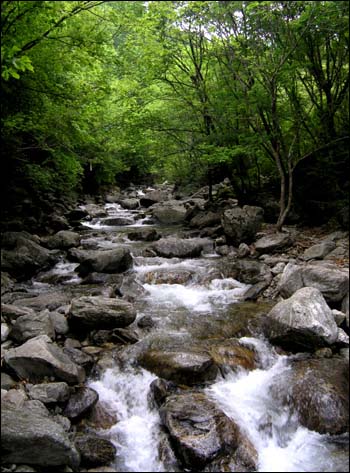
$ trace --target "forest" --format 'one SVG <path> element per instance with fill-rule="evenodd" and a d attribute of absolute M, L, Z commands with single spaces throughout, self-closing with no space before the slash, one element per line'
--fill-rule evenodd
<path fill-rule="evenodd" d="M 278 208 L 272 217 L 279 230 L 290 214 L 297 213 L 307 223 L 322 224 L 333 218 L 343 218 L 348 209 L 349 185 L 348 161 L 349 131 L 349 1 L 2 1 L 1 6 L 1 41 L 2 165 L 1 180 L 3 216 L 25 210 L 26 201 L 42 207 L 83 193 L 98 194 L 112 186 L 168 181 L 183 189 L 215 184 L 228 177 L 232 186 L 229 192 L 243 204 L 257 204 L 275 199 Z"/>

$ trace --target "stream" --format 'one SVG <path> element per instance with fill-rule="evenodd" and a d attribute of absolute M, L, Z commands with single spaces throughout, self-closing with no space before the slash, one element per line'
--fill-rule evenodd
<path fill-rule="evenodd" d="M 133 303 L 137 311 L 137 317 L 132 326 L 137 328 L 137 322 L 146 317 L 151 317 L 154 325 L 143 332 L 141 343 L 152 343 L 161 346 L 177 342 L 190 345 L 199 340 L 204 340 L 213 334 L 217 337 L 232 337 L 234 323 L 233 319 L 234 309 L 249 286 L 230 278 L 222 278 L 219 267 L 221 257 L 215 253 L 210 239 L 200 257 L 191 259 L 166 258 L 150 255 L 145 257 L 145 250 L 151 243 L 143 241 L 133 241 L 128 238 L 128 232 L 147 227 L 156 228 L 162 236 L 182 233 L 183 229 L 178 226 L 162 226 L 143 216 L 141 209 L 127 211 L 117 204 L 106 204 L 105 209 L 110 217 L 120 217 L 132 219 L 133 224 L 121 226 L 106 226 L 101 218 L 83 222 L 82 247 L 86 249 L 110 249 L 122 246 L 129 248 L 133 257 L 133 268 L 127 272 L 135 275 L 141 293 Z M 242 335 L 240 343 L 255 350 L 258 360 L 258 368 L 248 371 L 243 368 L 219 374 L 213 383 L 203 387 L 203 392 L 229 417 L 237 423 L 256 448 L 258 455 L 258 471 L 263 472 L 317 472 L 343 472 L 349 469 L 347 440 L 340 436 L 322 435 L 301 426 L 290 408 L 274 397 L 270 388 L 283 372 L 289 369 L 288 356 L 280 354 L 260 335 L 252 333 Z M 133 363 L 139 344 L 123 346 L 123 363 L 104 369 L 98 379 L 91 375 L 86 384 L 98 392 L 100 401 L 112 412 L 117 415 L 118 422 L 109 429 L 97 431 L 99 435 L 110 440 L 117 447 L 117 458 L 111 466 L 116 472 L 158 472 L 175 471 L 159 458 L 158 449 L 161 437 L 160 418 L 158 410 L 149 403 L 149 386 L 158 376 Z M 79 286 L 81 280 L 74 271 L 78 264 L 62 260 L 51 270 L 51 274 L 61 275 L 64 286 Z M 161 275 L 178 273 L 185 279 L 180 283 L 162 282 Z M 44 292 L 50 285 L 39 280 L 33 280 L 33 291 Z"/>

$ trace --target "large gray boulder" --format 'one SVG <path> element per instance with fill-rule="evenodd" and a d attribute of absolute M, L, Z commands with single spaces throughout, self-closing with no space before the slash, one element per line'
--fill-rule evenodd
<path fill-rule="evenodd" d="M 322 259 L 326 256 L 333 250 L 336 248 L 336 243 L 333 241 L 324 241 L 320 243 L 312 246 L 304 251 L 302 258 L 306 261 L 314 259 Z"/>
<path fill-rule="evenodd" d="M 289 370 L 285 370 L 278 378 L 277 383 L 273 388 L 273 392 L 279 397 L 294 408 L 301 424 L 309 429 L 320 433 L 333 435 L 345 433 L 349 430 L 349 361 L 339 357 L 326 358 L 294 360 Z"/>
<path fill-rule="evenodd" d="M 139 199 L 133 198 L 130 198 L 126 199 L 121 199 L 119 202 L 122 207 L 129 210 L 133 210 L 139 208 L 140 204 Z"/>
<path fill-rule="evenodd" d="M 152 191 L 146 192 L 145 195 L 140 198 L 140 205 L 147 208 L 157 203 L 169 200 L 169 193 L 165 191 L 158 190 L 154 190 Z"/>
<path fill-rule="evenodd" d="M 107 465 L 111 463 L 115 460 L 116 453 L 117 451 L 115 447 L 109 440 L 93 435 L 80 434 L 76 437 L 75 442 L 76 447 L 80 454 L 81 458 L 81 463 L 83 466 L 91 468 L 96 467 L 103 465 Z M 101 471 L 112 471 L 110 470 L 98 470 Z"/>
<path fill-rule="evenodd" d="M 32 400 L 36 400 L 40 401 L 45 404 L 55 403 L 60 402 L 64 402 L 68 400 L 70 393 L 69 387 L 67 383 L 63 382 L 51 382 L 49 383 L 44 383 L 32 385 L 28 384 L 26 386 L 27 391 L 29 396 Z"/>
<path fill-rule="evenodd" d="M 205 352 L 196 352 L 189 349 L 183 349 L 175 351 L 171 350 L 155 349 L 150 349 L 142 354 L 139 359 L 141 366 L 163 378 L 180 384 L 191 385 L 208 381 L 212 381 L 217 377 L 218 369 L 210 355 Z"/>
<path fill-rule="evenodd" d="M 22 316 L 18 317 L 12 327 L 10 337 L 18 342 L 22 343 L 30 339 L 40 335 L 46 335 L 52 339 L 55 337 L 54 327 L 50 318 L 49 311 L 46 309 L 41 312 Z"/>
<path fill-rule="evenodd" d="M 199 213 L 192 218 L 191 218 L 190 222 L 190 226 L 192 227 L 196 227 L 201 228 L 215 226 L 220 224 L 221 222 L 221 212 L 219 211 L 215 212 L 211 211 L 200 211 Z"/>
<path fill-rule="evenodd" d="M 63 249 L 63 250 L 79 246 L 81 238 L 79 234 L 74 232 L 65 230 L 61 230 L 54 235 L 47 238 L 44 243 L 47 248 L 52 249 Z"/>
<path fill-rule="evenodd" d="M 182 239 L 174 237 L 169 237 L 167 238 L 162 238 L 158 241 L 152 245 L 152 249 L 156 252 L 157 255 L 168 258 L 178 257 L 181 258 L 188 258 L 200 256 L 203 249 L 203 245 L 207 243 L 207 240 L 202 240 L 198 238 L 192 239 Z"/>
<path fill-rule="evenodd" d="M 292 351 L 312 351 L 316 348 L 326 346 L 336 342 L 338 335 L 338 328 L 331 310 L 319 290 L 311 287 L 306 287 L 300 289 L 288 299 L 280 302 L 274 306 L 268 314 L 266 322 L 265 333 L 271 342 L 281 346 Z"/>
<path fill-rule="evenodd" d="M 102 225 L 111 226 L 124 226 L 131 225 L 135 222 L 134 221 L 132 218 L 126 217 L 110 217 L 108 218 L 104 218 L 101 222 Z"/>
<path fill-rule="evenodd" d="M 2 270 L 18 280 L 24 280 L 29 278 L 36 274 L 41 270 L 47 269 L 58 261 L 58 256 L 54 254 L 49 250 L 39 245 L 33 238 L 29 238 L 25 233 L 19 232 L 9 232 L 8 234 L 4 234 L 2 241 L 3 248 L 1 254 L 1 264 Z"/>
<path fill-rule="evenodd" d="M 261 254 L 274 253 L 282 251 L 289 247 L 293 244 L 293 240 L 291 236 L 287 233 L 275 233 L 273 234 L 266 235 L 256 241 L 254 245 L 257 252 Z"/>
<path fill-rule="evenodd" d="M 349 283 L 349 274 L 347 269 L 344 269 L 330 263 L 324 263 L 320 264 L 314 263 L 310 263 L 306 265 L 296 265 L 290 262 L 285 268 L 282 274 L 278 287 L 280 294 L 285 298 L 290 297 L 294 292 L 303 287 L 313 287 L 321 291 L 326 300 L 330 302 L 340 302 L 345 296 L 348 291 Z"/>
<path fill-rule="evenodd" d="M 27 407 L 26 404 L 20 408 L 14 408 L 6 404 L 2 406 L 1 413 L 1 434 L 2 462 L 9 463 L 35 465 L 46 467 L 60 465 L 67 465 L 75 469 L 79 466 L 80 460 L 80 456 L 74 445 L 69 438 L 63 427 L 38 410 Z"/>
<path fill-rule="evenodd" d="M 99 398 L 98 393 L 94 390 L 88 387 L 84 386 L 85 387 L 75 387 L 74 391 L 70 397 L 68 402 L 63 412 L 63 415 L 74 421 L 79 420 L 89 412 L 97 402 Z"/>
<path fill-rule="evenodd" d="M 74 384 L 83 382 L 85 378 L 85 371 L 79 366 L 72 362 L 68 356 L 55 344 L 45 335 L 41 335 L 29 340 L 22 345 L 16 348 L 12 348 L 5 352 L 4 359 L 5 363 L 13 370 L 14 370 L 19 378 L 28 380 L 35 383 L 44 380 L 44 378 L 53 376 L 59 380 Z"/>
<path fill-rule="evenodd" d="M 187 211 L 186 206 L 185 208 L 184 202 L 176 200 L 169 200 L 167 201 L 158 203 L 153 205 L 151 209 L 153 216 L 160 222 L 164 224 L 173 224 L 180 223 L 184 222 Z"/>
<path fill-rule="evenodd" d="M 111 298 L 100 296 L 85 296 L 73 299 L 69 311 L 69 325 L 75 330 L 86 329 L 90 330 L 97 329 L 109 329 L 126 327 L 132 323 L 136 317 L 136 312 L 132 304 L 123 299 L 115 298 Z"/>
<path fill-rule="evenodd" d="M 251 243 L 255 238 L 256 233 L 260 230 L 263 219 L 263 209 L 259 207 L 249 206 L 245 205 L 242 209 L 238 207 L 224 211 L 221 222 L 225 233 L 233 245 L 238 247 L 240 243 Z"/>
<path fill-rule="evenodd" d="M 221 455 L 236 450 L 240 442 L 240 433 L 238 427 L 202 393 L 187 393 L 170 395 L 160 409 L 160 416 L 162 422 L 169 432 L 171 442 L 178 458 L 179 458 L 185 468 L 191 471 L 202 471 L 203 467 Z"/>
<path fill-rule="evenodd" d="M 85 251 L 83 250 L 71 252 L 70 255 L 79 261 L 80 265 L 75 270 L 83 277 L 92 272 L 105 273 L 121 273 L 132 267 L 133 261 L 129 249 L 123 248 L 118 248 L 110 250 L 97 250 Z"/>

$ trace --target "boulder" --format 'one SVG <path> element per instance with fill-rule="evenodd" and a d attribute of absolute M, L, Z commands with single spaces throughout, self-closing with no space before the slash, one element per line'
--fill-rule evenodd
<path fill-rule="evenodd" d="M 127 199 L 121 199 L 119 202 L 122 207 L 129 210 L 133 210 L 139 208 L 140 204 L 139 199 L 134 198 L 131 198 Z"/>
<path fill-rule="evenodd" d="M 319 358 L 301 360 L 295 360 L 292 364 L 290 370 L 285 371 L 279 379 L 278 384 L 273 388 L 277 395 L 293 406 L 298 415 L 300 423 L 309 429 L 320 433 L 333 435 L 346 433 L 349 429 L 349 361 L 339 357 Z"/>
<path fill-rule="evenodd" d="M 169 195 L 167 192 L 156 190 L 151 190 L 153 191 L 146 192 L 145 195 L 140 198 L 140 205 L 147 208 L 159 202 L 161 202 L 169 200 Z"/>
<path fill-rule="evenodd" d="M 180 384 L 191 385 L 208 381 L 212 381 L 216 378 L 218 371 L 217 366 L 215 365 L 211 356 L 205 352 L 198 352 L 184 349 L 176 351 L 166 350 L 151 349 L 141 354 L 139 361 L 141 366 L 154 373 L 160 377 Z"/>
<path fill-rule="evenodd" d="M 257 367 L 256 360 L 256 353 L 246 346 L 240 344 L 238 340 L 234 339 L 209 339 L 204 344 L 212 358 L 215 364 L 219 367 L 221 372 L 224 373 L 228 370 L 238 370 L 242 368 L 248 370 L 252 370 Z"/>
<path fill-rule="evenodd" d="M 203 467 L 221 455 L 237 449 L 240 435 L 238 427 L 202 393 L 187 393 L 183 394 L 175 394 L 168 397 L 159 410 L 162 423 L 168 429 L 172 445 L 178 457 L 185 468 L 191 471 L 202 471 Z"/>
<path fill-rule="evenodd" d="M 69 332 L 69 327 L 66 316 L 58 312 L 50 312 L 49 315 L 51 321 L 54 329 L 55 333 L 59 335 L 65 335 Z"/>
<path fill-rule="evenodd" d="M 198 238 L 192 239 L 182 239 L 174 237 L 170 237 L 166 238 L 162 238 L 158 241 L 152 245 L 152 249 L 156 252 L 157 255 L 168 258 L 178 257 L 181 258 L 188 258 L 200 256 L 203 249 L 203 240 Z M 207 240 L 204 241 L 207 243 Z"/>
<path fill-rule="evenodd" d="M 314 245 L 309 248 L 305 250 L 301 258 L 306 261 L 314 259 L 322 259 L 326 256 L 333 250 L 337 247 L 334 241 L 325 241 L 318 244 Z"/>
<path fill-rule="evenodd" d="M 91 468 L 109 464 L 115 460 L 116 452 L 116 448 L 109 440 L 93 435 L 81 434 L 75 438 L 75 445 L 81 457 L 81 464 L 86 467 Z"/>
<path fill-rule="evenodd" d="M 40 335 L 46 335 L 52 339 L 55 337 L 55 333 L 53 325 L 47 309 L 40 312 L 28 315 L 24 315 L 17 318 L 12 328 L 10 336 L 11 338 L 20 343 L 22 343 L 30 339 Z"/>
<path fill-rule="evenodd" d="M 183 269 L 176 269 L 166 268 L 152 271 L 145 273 L 143 277 L 143 281 L 150 284 L 185 284 L 191 280 L 193 276 L 193 272 Z"/>
<path fill-rule="evenodd" d="M 75 447 L 69 438 L 62 426 L 45 415 L 28 407 L 14 408 L 4 404 L 1 410 L 1 432 L 2 462 L 6 463 L 25 464 L 32 464 L 46 467 L 60 465 L 67 465 L 73 468 L 77 468 L 80 462 L 80 456 Z"/>
<path fill-rule="evenodd" d="M 159 239 L 160 237 L 159 233 L 153 228 L 149 228 L 145 227 L 147 228 L 141 228 L 128 233 L 127 235 L 130 240 L 135 241 L 133 240 L 150 241 L 155 241 Z"/>
<path fill-rule="evenodd" d="M 73 384 L 83 382 L 85 378 L 85 372 L 81 367 L 72 362 L 66 354 L 46 336 L 42 335 L 29 340 L 22 345 L 16 348 L 12 348 L 5 352 L 4 359 L 5 363 L 16 373 L 19 378 L 29 380 L 34 383 L 42 381 L 45 377 L 49 377 L 53 376 L 60 380 Z"/>
<path fill-rule="evenodd" d="M 108 216 L 108 214 L 106 210 L 100 206 L 96 204 L 86 204 L 84 207 L 84 209 L 88 214 L 91 218 L 103 218 Z"/>
<path fill-rule="evenodd" d="M 221 221 L 225 234 L 232 244 L 238 247 L 240 243 L 251 243 L 255 238 L 256 233 L 260 230 L 263 219 L 263 209 L 259 207 L 249 206 L 245 205 L 242 209 L 238 207 L 224 211 Z"/>
<path fill-rule="evenodd" d="M 67 417 L 73 421 L 77 421 L 86 415 L 92 408 L 97 402 L 99 398 L 98 393 L 94 390 L 88 387 L 76 387 L 71 395 L 65 408 L 62 414 Z"/>
<path fill-rule="evenodd" d="M 102 329 L 121 328 L 129 325 L 136 319 L 136 312 L 132 304 L 122 299 L 116 298 L 109 298 L 101 296 L 85 296 L 73 299 L 71 305 L 69 312 L 69 324 L 72 328 L 77 330 L 86 329 Z"/>
<path fill-rule="evenodd" d="M 168 200 L 168 201 L 155 204 L 151 207 L 152 214 L 158 221 L 164 224 L 173 224 L 180 223 L 184 222 L 186 215 L 187 210 L 185 207 L 184 202 L 179 201 L 175 200 Z"/>
<path fill-rule="evenodd" d="M 56 309 L 69 303 L 71 298 L 71 294 L 67 291 L 61 291 L 54 291 L 43 293 L 33 297 L 25 297 L 14 301 L 14 305 L 18 306 L 26 310 L 28 309 L 32 309 L 36 311 L 41 311 L 45 309 L 52 311 Z M 27 295 L 30 296 L 30 294 Z"/>
<path fill-rule="evenodd" d="M 266 235 L 256 241 L 254 245 L 257 252 L 264 254 L 280 252 L 289 247 L 293 244 L 293 240 L 288 233 L 275 233 L 273 234 Z"/>
<path fill-rule="evenodd" d="M 28 279 L 36 274 L 41 270 L 46 269 L 55 264 L 58 260 L 58 256 L 47 249 L 42 247 L 31 238 L 29 238 L 21 232 L 10 232 L 4 235 L 2 244 L 4 248 L 1 253 L 1 262 L 2 270 L 18 280 L 24 280 Z"/>
<path fill-rule="evenodd" d="M 83 277 L 92 272 L 105 273 L 121 273 L 132 267 L 133 260 L 129 250 L 125 248 L 118 248 L 110 250 L 101 250 L 81 251 L 72 253 L 78 260 L 81 264 L 75 270 Z"/>
<path fill-rule="evenodd" d="M 338 337 L 338 328 L 331 311 L 321 293 L 318 289 L 310 287 L 306 287 L 299 290 L 289 298 L 276 304 L 267 316 L 265 332 L 271 343 L 279 345 L 288 350 L 295 351 L 312 351 L 316 348 L 326 346 L 334 343 Z"/>
<path fill-rule="evenodd" d="M 55 403 L 60 402 L 64 402 L 68 400 L 70 393 L 68 384 L 64 382 L 52 382 L 46 383 L 31 385 L 27 383 L 26 387 L 29 397 L 33 400 L 37 400 L 45 404 Z"/>
<path fill-rule="evenodd" d="M 5 272 L 1 272 L 1 295 L 5 294 L 5 293 L 9 292 L 13 289 L 15 282 L 10 276 L 9 274 Z"/>
<path fill-rule="evenodd" d="M 52 249 L 63 249 L 63 250 L 79 246 L 81 238 L 79 234 L 74 232 L 65 230 L 61 230 L 54 235 L 46 239 L 43 243 L 47 248 Z"/>
<path fill-rule="evenodd" d="M 33 309 L 25 307 L 21 307 L 13 304 L 8 304 L 2 303 L 1 306 L 1 314 L 5 319 L 7 321 L 13 324 L 19 317 L 24 316 L 33 316 L 35 315 L 35 311 Z"/>
<path fill-rule="evenodd" d="M 101 220 L 101 224 L 103 225 L 110 226 L 124 226 L 131 225 L 135 222 L 134 221 L 132 218 L 126 217 L 112 217 L 108 218 L 105 218 Z"/>
<path fill-rule="evenodd" d="M 207 227 L 215 226 L 220 224 L 221 222 L 221 212 L 205 211 L 200 211 L 198 214 L 193 217 L 190 221 L 190 227 L 202 228 Z"/>
<path fill-rule="evenodd" d="M 310 263 L 306 265 L 296 265 L 290 262 L 285 268 L 282 274 L 278 287 L 280 294 L 285 298 L 289 297 L 297 290 L 303 287 L 313 287 L 320 290 L 327 301 L 332 302 L 340 302 L 344 297 L 348 291 L 349 283 L 349 274 L 347 269 L 344 269 L 330 263 L 324 263 L 320 264 L 314 263 Z"/>

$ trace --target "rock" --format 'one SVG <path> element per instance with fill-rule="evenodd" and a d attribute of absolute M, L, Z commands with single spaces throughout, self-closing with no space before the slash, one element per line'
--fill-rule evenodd
<path fill-rule="evenodd" d="M 50 312 L 49 315 L 52 324 L 54 328 L 55 333 L 59 335 L 65 335 L 69 332 L 69 327 L 66 316 L 58 312 Z"/>
<path fill-rule="evenodd" d="M 343 299 L 341 304 L 341 308 L 342 312 L 349 316 L 349 292 L 347 292 Z"/>
<path fill-rule="evenodd" d="M 347 432 L 349 428 L 349 361 L 341 358 L 333 357 L 328 358 L 300 360 L 292 363 L 291 370 L 285 371 L 276 387 L 276 391 L 286 397 L 286 402 L 291 402 L 298 415 L 301 424 L 311 430 L 324 434 L 336 435 Z"/>
<path fill-rule="evenodd" d="M 110 226 L 124 226 L 131 225 L 135 222 L 134 221 L 132 218 L 124 217 L 112 217 L 108 218 L 105 218 L 101 220 L 101 224 L 103 225 Z"/>
<path fill-rule="evenodd" d="M 261 254 L 276 253 L 281 251 L 293 245 L 293 240 L 288 233 L 273 233 L 275 234 L 270 234 L 263 237 L 256 241 L 254 245 L 257 252 Z"/>
<path fill-rule="evenodd" d="M 156 324 L 156 323 L 152 318 L 150 315 L 145 315 L 143 316 L 137 320 L 137 326 L 141 328 L 151 328 L 155 326 Z"/>
<path fill-rule="evenodd" d="M 221 212 L 205 211 L 200 211 L 198 214 L 193 217 L 190 221 L 190 227 L 202 228 L 207 227 L 215 226 L 219 224 L 221 224 Z"/>
<path fill-rule="evenodd" d="M 28 279 L 36 274 L 41 270 L 46 269 L 53 265 L 57 262 L 58 257 L 47 249 L 42 247 L 31 238 L 29 238 L 21 232 L 10 232 L 3 235 L 3 244 L 4 248 L 1 253 L 1 262 L 2 270 L 6 272 L 11 276 L 20 281 Z"/>
<path fill-rule="evenodd" d="M 106 210 L 100 206 L 95 204 L 86 204 L 84 207 L 84 209 L 88 214 L 91 218 L 103 218 L 108 216 L 108 214 Z"/>
<path fill-rule="evenodd" d="M 184 349 L 180 351 L 161 350 L 151 349 L 142 354 L 139 359 L 140 365 L 160 377 L 173 382 L 181 384 L 190 385 L 201 383 L 209 381 L 213 381 L 216 377 L 218 372 L 217 366 L 215 365 L 211 356 L 204 352 L 196 352 Z"/>
<path fill-rule="evenodd" d="M 14 301 L 13 305 L 19 306 L 25 310 L 29 309 L 33 309 L 36 311 L 41 311 L 47 309 L 53 311 L 64 305 L 68 304 L 70 302 L 71 296 L 68 291 L 54 291 L 41 294 L 34 297 L 25 297 Z"/>
<path fill-rule="evenodd" d="M 168 258 L 178 257 L 181 258 L 190 258 L 200 256 L 203 249 L 204 240 L 198 239 L 181 239 L 174 237 L 169 237 L 167 238 L 163 238 L 158 241 L 152 245 L 152 249 L 156 252 L 157 255 Z M 205 239 L 205 243 L 207 242 Z"/>
<path fill-rule="evenodd" d="M 1 323 L 1 343 L 5 342 L 7 339 L 11 329 L 10 328 L 7 323 Z"/>
<path fill-rule="evenodd" d="M 90 329 L 100 329 L 121 328 L 129 325 L 136 319 L 136 312 L 133 306 L 128 302 L 122 299 L 116 299 L 99 296 L 84 296 L 72 300 L 71 307 L 69 311 L 69 324 L 73 330 Z"/>
<path fill-rule="evenodd" d="M 10 389 L 15 387 L 16 383 L 16 381 L 10 376 L 7 373 L 1 372 L 1 389 L 9 390 Z"/>
<path fill-rule="evenodd" d="M 336 341 L 336 345 L 343 347 L 345 347 L 349 346 L 349 337 L 346 333 L 342 328 L 338 327 L 338 336 Z"/>
<path fill-rule="evenodd" d="M 144 288 L 136 279 L 134 274 L 123 276 L 121 284 L 118 284 L 116 290 L 116 294 L 131 302 L 138 299 L 143 296 L 146 292 Z"/>
<path fill-rule="evenodd" d="M 94 361 L 93 357 L 86 353 L 76 348 L 70 347 L 63 347 L 63 352 L 68 356 L 71 361 L 80 366 L 88 373 L 90 372 L 93 366 L 94 362 Z"/>
<path fill-rule="evenodd" d="M 248 370 L 252 370 L 256 368 L 255 352 L 245 346 L 240 344 L 238 340 L 234 339 L 228 339 L 224 340 L 216 339 L 210 339 L 205 342 L 204 346 L 207 348 L 215 364 L 219 367 L 221 372 L 224 373 L 228 370 L 233 370 L 235 371 L 242 368 Z"/>
<path fill-rule="evenodd" d="M 132 267 L 132 257 L 129 250 L 125 248 L 118 248 L 110 250 L 94 250 L 74 253 L 80 263 L 76 270 L 79 275 L 83 277 L 92 272 L 105 273 L 121 273 Z"/>
<path fill-rule="evenodd" d="M 75 422 L 85 416 L 97 402 L 99 398 L 98 393 L 94 390 L 88 387 L 75 387 L 73 393 L 70 397 L 66 406 L 62 414 Z"/>
<path fill-rule="evenodd" d="M 105 429 L 103 430 L 109 429 L 115 425 L 118 421 L 116 413 L 112 408 L 98 400 L 96 404 L 92 406 L 85 419 L 87 423 L 95 429 Z"/>
<path fill-rule="evenodd" d="M 127 235 L 130 240 L 135 241 L 133 240 L 150 241 L 155 241 L 159 239 L 160 237 L 159 233 L 153 228 L 142 228 L 128 233 Z"/>
<path fill-rule="evenodd" d="M 5 362 L 10 368 L 14 370 L 18 377 L 22 379 L 27 379 L 34 383 L 39 382 L 46 377 L 56 376 L 56 378 L 73 384 L 83 382 L 85 378 L 85 372 L 81 367 L 72 362 L 63 351 L 46 336 L 42 335 L 29 340 L 19 347 L 8 350 L 5 354 L 4 358 Z"/>
<path fill-rule="evenodd" d="M 152 404 L 154 404 L 159 407 L 165 402 L 166 398 L 170 395 L 179 392 L 176 384 L 170 381 L 160 378 L 155 378 L 150 385 L 150 391 L 148 397 Z"/>
<path fill-rule="evenodd" d="M 134 198 L 131 198 L 127 199 L 121 199 L 119 202 L 122 207 L 129 210 L 133 210 L 139 208 L 140 204 L 139 199 Z"/>
<path fill-rule="evenodd" d="M 5 294 L 5 293 L 9 292 L 13 289 L 15 282 L 10 276 L 9 274 L 5 272 L 1 272 L 1 295 Z"/>
<path fill-rule="evenodd" d="M 66 214 L 67 219 L 71 222 L 77 222 L 83 219 L 88 216 L 88 214 L 87 210 L 83 210 L 83 209 L 78 208 L 70 211 Z"/>
<path fill-rule="evenodd" d="M 338 302 L 342 300 L 348 291 L 349 281 L 349 275 L 347 270 L 341 269 L 334 265 L 327 263 L 322 264 L 310 263 L 306 265 L 297 265 L 289 263 L 284 270 L 278 287 L 280 294 L 285 298 L 290 297 L 294 292 L 303 287 L 313 287 L 320 290 L 327 301 L 332 302 Z"/>
<path fill-rule="evenodd" d="M 333 250 L 336 248 L 336 244 L 332 241 L 325 241 L 318 244 L 314 245 L 309 248 L 305 250 L 301 258 L 307 261 L 314 259 L 322 259 L 326 256 Z"/>
<path fill-rule="evenodd" d="M 159 410 L 162 423 L 168 429 L 172 445 L 176 452 L 177 456 L 182 462 L 185 468 L 191 471 L 201 471 L 206 464 L 212 461 L 220 455 L 236 449 L 239 443 L 239 431 L 236 425 L 210 401 L 201 393 L 188 393 L 184 394 L 177 394 L 169 396 Z"/>
<path fill-rule="evenodd" d="M 80 454 L 81 458 L 81 462 L 82 466 L 89 467 L 94 467 L 108 464 L 114 461 L 116 454 L 116 449 L 114 445 L 108 440 L 94 435 L 85 435 L 83 434 L 76 437 L 75 441 L 75 445 Z"/>
<path fill-rule="evenodd" d="M 20 389 L 9 389 L 1 399 L 1 407 L 6 405 L 14 408 L 18 408 L 19 409 L 23 407 L 28 398 L 28 397 L 24 391 Z"/>
<path fill-rule="evenodd" d="M 237 207 L 229 210 L 224 210 L 221 222 L 225 234 L 234 246 L 239 246 L 240 243 L 250 243 L 254 240 L 256 233 L 260 230 L 263 219 L 263 209 L 259 207 L 247 206 L 247 205 L 242 208 Z"/>
<path fill-rule="evenodd" d="M 169 194 L 165 192 L 156 190 L 155 190 L 148 192 L 143 196 L 140 199 L 140 205 L 147 208 L 159 202 L 161 202 L 169 200 Z"/>
<path fill-rule="evenodd" d="M 332 309 L 332 313 L 335 321 L 338 327 L 339 326 L 340 326 L 346 318 L 346 314 L 338 310 L 334 309 Z"/>
<path fill-rule="evenodd" d="M 24 315 L 17 318 L 12 328 L 11 333 L 11 338 L 21 343 L 40 335 L 46 335 L 52 339 L 55 337 L 55 333 L 53 325 L 47 308 L 39 313 L 35 313 L 30 315 Z"/>
<path fill-rule="evenodd" d="M 282 301 L 275 305 L 268 315 L 265 332 L 271 343 L 279 345 L 288 350 L 295 351 L 312 351 L 316 348 L 330 345 L 336 341 L 338 336 L 338 329 L 331 311 L 319 290 L 311 287 L 306 287 L 299 290 L 287 300 Z"/>
<path fill-rule="evenodd" d="M 254 284 L 265 281 L 269 284 L 271 282 L 272 278 L 271 272 L 269 268 L 266 264 L 259 261 L 247 258 L 238 260 L 236 259 L 229 258 L 221 263 L 220 268 L 225 278 L 231 277 L 237 280 L 246 284 Z"/>
<path fill-rule="evenodd" d="M 52 249 L 61 249 L 65 250 L 70 248 L 79 246 L 81 238 L 79 234 L 71 231 L 61 230 L 54 235 L 46 239 L 44 243 L 47 248 Z"/>
<path fill-rule="evenodd" d="M 32 385 L 27 384 L 27 391 L 30 398 L 34 400 L 38 400 L 45 404 L 61 402 L 67 401 L 70 393 L 68 384 L 64 382 L 53 382 L 51 383 L 44 383 L 40 384 Z"/>
<path fill-rule="evenodd" d="M 170 268 L 162 269 L 153 271 L 147 272 L 143 277 L 144 282 L 151 284 L 184 284 L 188 282 L 192 279 L 193 275 L 192 271 L 178 269 L 174 270 Z"/>
<path fill-rule="evenodd" d="M 245 257 L 250 255 L 250 250 L 249 246 L 245 243 L 241 243 L 238 248 L 237 257 L 240 258 L 245 258 Z"/>
<path fill-rule="evenodd" d="M 45 467 L 59 465 L 68 465 L 77 468 L 80 462 L 80 457 L 75 447 L 69 439 L 68 435 L 60 425 L 44 415 L 25 407 L 18 409 L 4 405 L 1 410 L 1 418 L 2 434 L 1 438 L 2 448 L 2 460 L 4 463 L 27 464 L 32 464 Z"/>
<path fill-rule="evenodd" d="M 152 205 L 151 210 L 153 215 L 157 220 L 163 224 L 175 224 L 184 222 L 185 220 L 187 210 L 183 202 L 175 200 L 168 200 L 165 202 L 160 202 Z"/>

